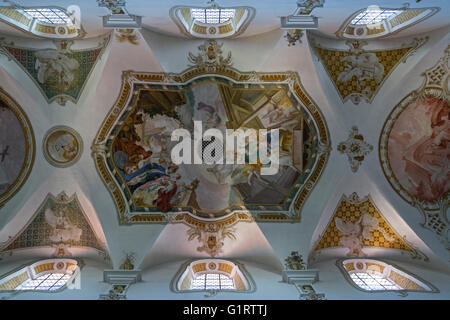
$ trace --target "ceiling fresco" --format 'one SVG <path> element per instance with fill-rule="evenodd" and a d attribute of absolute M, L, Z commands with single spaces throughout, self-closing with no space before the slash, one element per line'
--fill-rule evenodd
<path fill-rule="evenodd" d="M 17 193 L 28 177 L 31 171 L 34 162 L 35 152 L 35 140 L 33 130 L 27 116 L 22 109 L 4 90 L 0 88 L 0 207 L 13 196 Z"/>
<path fill-rule="evenodd" d="M 93 68 L 106 47 L 110 37 L 108 36 L 100 41 L 95 48 L 78 50 L 72 49 L 73 41 L 55 41 L 53 45 L 57 48 L 39 49 L 39 50 L 15 46 L 13 42 L 0 41 L 0 46 L 33 80 L 49 103 L 56 101 L 61 105 L 65 105 L 66 101 L 77 102 Z"/>
<path fill-rule="evenodd" d="M 334 213 L 325 229 L 316 244 L 314 249 L 316 257 L 323 249 L 339 247 L 343 247 L 347 249 L 346 256 L 362 257 L 367 256 L 367 252 L 363 250 L 367 247 L 376 247 L 390 249 L 397 249 L 406 251 L 417 257 L 421 256 L 425 259 L 428 259 L 422 255 L 400 235 L 393 228 L 383 216 L 372 200 L 370 196 L 360 198 L 356 192 L 349 196 L 343 195 L 336 208 Z"/>
<path fill-rule="evenodd" d="M 132 213 L 140 223 L 144 214 L 172 212 L 182 210 L 204 217 L 225 215 L 235 210 L 247 209 L 261 219 L 267 215 L 286 220 L 297 219 L 299 208 L 323 169 L 328 141 L 327 128 L 317 108 L 302 89 L 295 73 L 274 73 L 270 74 L 242 73 L 224 64 L 217 42 L 211 41 L 202 46 L 211 54 L 196 60 L 189 54 L 190 60 L 208 68 L 209 75 L 202 75 L 204 71 L 195 65 L 180 75 L 133 73 L 125 74 L 122 94 L 100 131 L 93 149 L 103 151 L 104 159 L 95 158 L 100 173 L 112 190 L 120 212 Z M 223 132 L 228 129 L 279 129 L 280 139 L 279 171 L 274 175 L 261 175 L 260 170 L 263 166 L 260 162 L 240 164 L 187 164 L 175 165 L 171 158 L 171 150 L 177 144 L 170 140 L 172 131 L 182 128 L 192 133 L 194 129 L 194 121 L 202 121 L 202 131 L 213 128 Z M 153 216 L 157 222 L 164 222 L 168 218 Z M 128 100 L 123 99 L 131 88 L 133 93 Z M 224 77 L 223 73 L 236 77 L 233 81 Z M 231 62 L 231 54 L 227 54 L 227 65 Z M 266 135 L 266 143 L 270 146 L 270 136 Z M 203 140 L 202 151 L 208 146 Z M 247 158 L 254 151 L 248 151 Z M 198 76 L 190 81 L 193 75 Z"/>
<path fill-rule="evenodd" d="M 368 103 L 372 102 L 376 94 L 386 79 L 400 62 L 405 62 L 408 57 L 427 41 L 427 37 L 421 38 L 416 38 L 408 43 L 398 46 L 395 48 L 372 50 L 367 50 L 363 47 L 369 44 L 363 40 L 348 40 L 344 43 L 350 48 L 346 50 L 330 48 L 325 43 L 322 38 L 311 36 L 309 38 L 312 44 L 314 51 L 322 63 L 343 102 L 350 100 L 357 105 L 363 100 Z"/>
<path fill-rule="evenodd" d="M 383 22 L 384 29 L 373 29 L 389 12 L 370 13 L 371 1 L 311 0 L 251 1 L 252 11 L 236 10 L 231 20 L 214 11 L 203 11 L 205 22 L 193 24 L 195 10 L 215 3 L 138 0 L 59 1 L 62 9 L 74 5 L 83 16 L 79 36 L 25 33 L 0 20 L 0 285 L 17 265 L 30 266 L 31 259 L 75 259 L 85 266 L 74 290 L 62 290 L 55 296 L 35 291 L 18 295 L 27 299 L 206 299 L 304 299 L 396 299 L 408 290 L 409 299 L 444 299 L 450 297 L 450 223 L 448 213 L 450 182 L 450 44 L 449 4 L 437 4 L 438 0 L 422 1 L 409 10 L 401 1 L 390 0 L 396 15 Z M 398 293 L 361 290 L 351 284 L 356 274 L 396 282 Z M 438 288 L 414 282 L 415 274 L 437 284 Z M 368 16 L 349 25 L 350 20 L 367 10 Z M 221 280 L 234 281 L 234 290 L 222 287 Z M 0 294 L 0 299 L 17 299 L 14 292 Z M 226 138 L 234 132 L 243 134 L 233 138 L 232 150 Z M 218 14 L 219 23 L 205 21 Z"/>
<path fill-rule="evenodd" d="M 43 147 L 44 156 L 49 163 L 56 167 L 62 167 L 60 168 L 68 167 L 77 162 L 81 155 L 83 150 L 83 142 L 81 136 L 72 128 L 65 126 L 57 126 L 50 129 L 46 134 L 44 138 Z"/>
<path fill-rule="evenodd" d="M 444 55 L 434 66 L 423 73 L 425 80 L 420 88 L 410 93 L 397 104 L 389 115 L 384 124 L 380 138 L 379 155 L 384 174 L 395 191 L 405 200 L 416 207 L 425 219 L 423 226 L 435 232 L 444 244 L 449 248 L 448 234 L 450 226 L 447 215 L 450 186 L 450 170 L 449 166 L 450 158 L 450 107 L 448 82 L 450 73 L 448 64 L 450 53 L 450 47 L 446 48 Z"/>
<path fill-rule="evenodd" d="M 18 234 L 11 237 L 6 243 L 2 244 L 1 252 L 6 252 L 21 249 L 43 247 L 50 247 L 54 248 L 54 256 L 72 256 L 70 247 L 88 247 L 96 249 L 104 254 L 107 252 L 106 246 L 95 232 L 83 210 L 76 194 L 74 194 L 70 197 L 63 192 L 55 196 L 49 193 L 31 218 Z"/>

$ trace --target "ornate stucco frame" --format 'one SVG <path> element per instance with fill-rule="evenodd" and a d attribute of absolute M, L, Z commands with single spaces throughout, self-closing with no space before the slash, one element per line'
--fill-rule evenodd
<path fill-rule="evenodd" d="M 299 221 L 301 208 L 321 175 L 327 162 L 330 150 L 330 137 L 325 120 L 319 108 L 309 96 L 300 81 L 298 74 L 294 72 L 265 73 L 261 72 L 241 72 L 229 66 L 217 65 L 208 65 L 206 66 L 193 66 L 179 74 L 124 71 L 122 75 L 122 86 L 120 95 L 101 126 L 91 148 L 96 167 L 102 179 L 112 196 L 117 209 L 120 224 L 155 223 L 167 223 L 170 219 L 170 213 L 164 213 L 147 210 L 138 212 L 130 210 L 131 205 L 124 193 L 123 187 L 114 176 L 118 174 L 108 166 L 109 146 L 115 132 L 117 124 L 122 122 L 126 113 L 133 109 L 139 88 L 150 88 L 154 86 L 161 88 L 190 86 L 193 82 L 211 79 L 247 88 L 252 86 L 262 88 L 269 85 L 273 88 L 285 87 L 290 99 L 297 104 L 299 109 L 313 131 L 313 154 L 308 176 L 302 181 L 297 181 L 296 185 L 298 189 L 283 209 L 274 207 L 260 211 L 257 205 L 244 207 L 240 206 L 230 207 L 217 214 L 205 213 L 180 207 L 178 213 L 186 211 L 204 218 L 217 218 L 222 215 L 226 215 L 235 210 L 247 210 L 251 212 L 257 221 L 284 222 L 294 222 Z"/>
<path fill-rule="evenodd" d="M 450 71 L 448 64 L 450 56 L 450 45 L 445 51 L 444 57 L 440 58 L 437 64 L 423 73 L 425 80 L 419 89 L 412 91 L 395 106 L 390 113 L 384 123 L 379 140 L 379 159 L 384 174 L 389 183 L 395 191 L 400 197 L 411 205 L 415 205 L 418 200 L 408 193 L 406 189 L 399 183 L 390 165 L 388 155 L 388 142 L 391 131 L 396 121 L 402 112 L 413 102 L 417 99 L 423 97 L 434 97 L 446 100 L 450 105 L 450 93 L 449 89 Z M 442 210 L 442 204 L 437 201 L 421 201 L 421 205 L 424 210 L 433 211 Z M 450 196 L 448 192 L 444 197 L 443 201 L 448 202 Z"/>

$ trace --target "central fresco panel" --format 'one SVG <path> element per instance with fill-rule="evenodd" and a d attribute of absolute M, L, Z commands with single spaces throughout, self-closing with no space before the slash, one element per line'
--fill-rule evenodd
<path fill-rule="evenodd" d="M 178 207 L 188 207 L 194 210 L 206 212 L 217 212 L 238 206 L 285 206 L 286 201 L 293 197 L 294 186 L 310 163 L 313 143 L 313 134 L 308 125 L 303 126 L 303 118 L 300 111 L 296 108 L 282 88 L 237 88 L 217 79 L 211 78 L 197 81 L 180 90 L 172 89 L 140 89 L 135 105 L 125 117 L 110 144 L 111 159 L 110 163 L 117 173 L 117 177 L 125 187 L 124 191 L 134 211 L 149 209 L 165 212 Z M 176 129 L 185 128 L 194 135 L 194 121 L 202 121 L 203 132 L 211 128 L 219 129 L 225 135 L 225 130 L 235 128 L 252 129 L 263 129 L 278 128 L 280 132 L 280 166 L 277 174 L 264 176 L 259 173 L 262 164 L 186 164 L 176 165 L 171 160 L 171 150 L 179 142 L 171 141 L 171 135 Z M 203 141 L 202 150 L 209 143 Z"/>
<path fill-rule="evenodd" d="M 215 219 L 227 216 L 237 211 L 250 213 L 259 221 L 299 221 L 301 207 L 320 176 L 328 157 L 329 147 L 328 131 L 319 109 L 304 91 L 295 73 L 242 73 L 230 66 L 205 68 L 192 67 L 181 74 L 147 73 L 124 72 L 122 93 L 101 127 L 92 147 L 94 160 L 101 176 L 112 195 L 118 210 L 120 223 L 167 223 L 173 214 L 185 213 L 204 219 Z M 279 153 L 277 174 L 263 175 L 261 169 L 267 166 L 258 159 L 254 164 L 249 161 L 252 151 L 247 138 L 245 144 L 245 163 L 220 163 L 206 164 L 203 157 L 203 164 L 174 164 L 171 151 L 181 142 L 171 140 L 172 133 L 179 128 L 188 132 L 193 152 L 200 150 L 200 158 L 215 138 L 195 140 L 199 122 L 203 133 L 214 128 L 225 137 L 227 129 L 254 129 L 261 134 L 262 129 L 267 131 L 259 139 L 268 149 L 277 148 Z M 278 141 L 272 141 L 271 129 L 278 129 L 279 135 Z M 226 157 L 230 151 L 226 145 L 222 145 L 221 153 Z"/>

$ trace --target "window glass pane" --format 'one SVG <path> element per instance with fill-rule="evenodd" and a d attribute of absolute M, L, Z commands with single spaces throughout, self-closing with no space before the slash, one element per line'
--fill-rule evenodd
<path fill-rule="evenodd" d="M 217 273 L 208 273 L 206 274 L 199 275 L 192 280 L 190 289 L 210 289 L 219 290 L 223 289 L 232 290 L 236 290 L 232 279 L 225 275 Z"/>
<path fill-rule="evenodd" d="M 402 10 L 376 9 L 370 8 L 359 14 L 350 22 L 350 24 L 355 25 L 359 25 L 372 24 L 381 23 L 383 20 L 390 19 L 404 11 Z"/>
<path fill-rule="evenodd" d="M 191 14 L 194 19 L 204 23 L 212 24 L 223 23 L 233 18 L 235 14 L 235 9 L 224 9 L 204 8 L 191 8 Z"/>
<path fill-rule="evenodd" d="M 366 272 L 355 272 L 349 274 L 352 280 L 356 285 L 365 290 L 401 290 L 403 289 L 391 280 L 387 278 L 383 278 L 383 274 L 373 271 L 368 271 Z"/>
<path fill-rule="evenodd" d="M 55 290 L 60 288 L 65 285 L 67 281 L 71 276 L 71 274 L 57 273 L 49 273 L 47 274 L 41 275 L 35 279 L 28 279 L 18 287 L 14 290 Z"/>
<path fill-rule="evenodd" d="M 70 20 L 69 16 L 66 13 L 59 9 L 55 8 L 35 8 L 31 9 L 23 9 L 23 12 L 30 16 L 30 17 L 35 18 L 39 21 L 46 23 L 55 24 L 65 24 L 69 22 Z"/>

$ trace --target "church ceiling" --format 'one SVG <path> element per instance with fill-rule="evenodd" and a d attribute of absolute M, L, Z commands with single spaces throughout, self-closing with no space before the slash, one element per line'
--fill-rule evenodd
<path fill-rule="evenodd" d="M 264 264 L 270 252 L 277 261 L 296 249 L 305 256 L 325 254 L 333 249 L 340 254 L 359 257 L 378 252 L 405 254 L 424 259 L 416 244 L 428 254 L 435 249 L 435 243 L 417 232 L 421 228 L 415 219 L 404 219 L 423 242 L 408 243 L 409 234 L 394 222 L 392 211 L 401 218 L 410 217 L 408 208 L 416 207 L 425 217 L 425 226 L 433 231 L 448 249 L 448 137 L 448 49 L 435 67 L 425 71 L 425 84 L 407 90 L 417 88 L 402 100 L 395 89 L 409 87 L 422 61 L 438 44 L 445 30 L 415 38 L 345 41 L 320 37 L 320 32 L 296 29 L 280 31 L 278 16 L 276 28 L 259 38 L 242 38 L 206 41 L 169 37 L 149 28 L 104 30 L 101 37 L 92 39 L 94 26 L 87 24 L 88 37 L 80 41 L 46 41 L 32 47 L 0 37 L 0 48 L 13 62 L 0 66 L 0 76 L 8 74 L 10 78 L 0 84 L 15 93 L 10 95 L 28 103 L 24 108 L 36 128 L 37 150 L 33 131 L 26 115 L 0 87 L 0 120 L 9 124 L 0 128 L 0 171 L 0 205 L 11 205 L 0 216 L 0 224 L 6 223 L 29 202 L 37 201 L 41 206 L 22 230 L 2 247 L 3 252 L 39 247 L 54 248 L 55 255 L 70 255 L 77 248 L 92 248 L 107 255 L 105 247 L 84 212 L 97 211 L 109 244 L 113 243 L 114 267 L 125 253 L 137 253 L 132 265 L 138 267 L 144 257 L 153 263 L 154 246 L 159 238 L 157 254 L 167 254 L 173 261 L 187 253 L 195 257 L 232 255 L 251 256 L 251 237 L 259 231 L 257 242 L 268 241 L 258 263 Z M 280 130 L 279 171 L 274 175 L 258 175 L 263 164 L 174 164 L 170 154 L 177 143 L 169 138 L 174 129 L 185 129 L 194 137 L 195 121 L 203 121 L 202 131 L 217 129 L 222 133 L 230 129 Z M 324 231 L 312 248 L 308 247 L 318 220 L 326 214 L 324 207 L 328 200 L 345 192 L 333 183 L 346 176 L 349 186 L 366 173 L 372 183 L 363 192 L 375 197 L 342 196 L 330 220 L 316 229 Z M 29 76 L 48 102 L 43 104 L 22 83 Z M 390 77 L 400 80 L 403 75 L 405 84 L 393 83 L 393 95 L 386 95 L 380 90 Z M 29 188 L 23 188 L 23 201 L 17 196 L 7 203 L 23 185 L 34 166 Z M 258 34 L 253 22 L 262 25 L 260 17 L 256 16 L 245 35 Z M 48 105 L 55 101 L 62 105 L 68 100 L 78 107 L 66 109 Z M 57 193 L 72 183 L 76 185 L 72 196 Z M 54 173 L 57 190 L 48 187 L 52 182 L 44 177 L 50 170 Z M 350 111 L 342 107 L 349 100 L 361 106 Z M 325 71 L 316 72 L 314 58 L 323 65 Z M 211 142 L 197 145 L 202 152 L 212 146 Z M 33 199 L 33 189 L 40 189 L 45 194 Z M 93 205 L 81 207 L 77 197 Z M 63 225 L 53 224 L 50 211 Z M 272 146 L 270 135 L 266 135 L 265 146 Z M 25 71 L 14 74 L 15 63 Z M 327 10 L 327 3 L 315 10 Z M 64 183 L 64 176 L 74 176 Z"/>
<path fill-rule="evenodd" d="M 245 207 L 259 220 L 294 221 L 298 219 L 301 206 L 319 177 L 327 158 L 326 147 L 329 141 L 326 125 L 318 109 L 301 86 L 295 73 L 242 73 L 226 65 L 231 63 L 231 54 L 225 59 L 221 57 L 222 52 L 214 40 L 199 47 L 201 53 L 197 56 L 190 54 L 190 60 L 198 64 L 180 74 L 125 73 L 121 96 L 106 119 L 95 140 L 93 156 L 99 172 L 111 191 L 119 212 L 119 219 L 123 223 L 162 222 L 168 221 L 164 213 L 181 210 L 206 218 L 213 214 L 216 218 Z M 263 177 L 256 174 L 262 164 L 227 165 L 183 164 L 179 166 L 172 163 L 171 151 L 174 146 L 169 140 L 172 131 L 183 127 L 193 133 L 194 121 L 203 121 L 203 130 L 214 128 L 224 131 L 228 129 L 279 129 L 281 136 L 278 174 Z M 205 65 L 209 74 L 203 76 Z M 209 50 L 209 55 L 201 54 Z"/>

